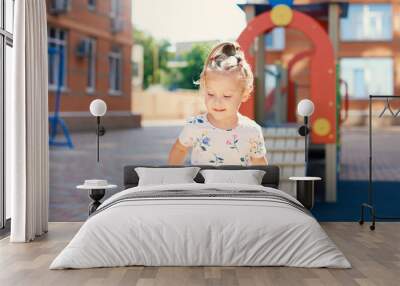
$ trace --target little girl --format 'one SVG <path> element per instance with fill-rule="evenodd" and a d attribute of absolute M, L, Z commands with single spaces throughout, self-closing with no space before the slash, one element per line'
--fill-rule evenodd
<path fill-rule="evenodd" d="M 247 101 L 253 88 L 253 76 L 250 66 L 246 61 L 239 45 L 231 42 L 224 42 L 214 47 L 207 58 L 198 83 L 200 87 L 200 93 L 204 95 L 207 112 L 193 117 L 188 120 L 171 150 L 169 156 L 169 165 L 180 165 L 184 163 L 186 155 L 191 147 L 191 165 L 241 165 L 245 166 L 252 165 L 267 165 L 265 144 L 261 127 L 251 119 L 238 113 L 241 103 Z"/>

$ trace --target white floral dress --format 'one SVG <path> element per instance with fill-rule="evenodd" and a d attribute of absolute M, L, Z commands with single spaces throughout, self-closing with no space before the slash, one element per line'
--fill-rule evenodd
<path fill-rule="evenodd" d="M 266 151 L 265 144 L 261 127 L 254 121 L 238 113 L 238 123 L 235 128 L 227 130 L 215 127 L 209 122 L 206 113 L 189 118 L 179 136 L 179 140 L 182 145 L 192 148 L 191 153 L 191 164 L 196 165 L 238 165 L 247 166 L 251 165 L 251 158 L 260 158 L 266 156 Z"/>

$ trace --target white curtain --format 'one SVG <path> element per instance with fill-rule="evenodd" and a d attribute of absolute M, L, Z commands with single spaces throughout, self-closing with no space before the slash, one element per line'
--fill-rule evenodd
<path fill-rule="evenodd" d="M 49 159 L 48 136 L 48 125 L 47 38 L 47 24 L 45 0 L 17 0 L 15 4 L 14 33 L 14 54 L 13 91 L 10 97 L 6 98 L 6 186 L 11 189 L 11 231 L 10 242 L 26 242 L 30 241 L 46 232 L 48 228 Z"/>

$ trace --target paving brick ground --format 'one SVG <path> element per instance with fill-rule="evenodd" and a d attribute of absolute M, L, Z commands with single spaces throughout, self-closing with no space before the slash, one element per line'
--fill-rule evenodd
<path fill-rule="evenodd" d="M 392 127 L 390 128 L 380 129 L 374 128 L 372 137 L 373 163 L 372 177 L 374 181 L 400 181 L 400 127 Z M 342 141 L 340 180 L 368 180 L 369 158 L 369 137 L 367 128 L 347 128 L 342 131 Z"/>
<path fill-rule="evenodd" d="M 177 137 L 181 128 L 180 126 L 148 126 L 140 129 L 113 131 L 108 131 L 101 141 L 101 161 L 99 165 L 96 161 L 96 133 L 76 133 L 72 135 L 75 149 L 71 150 L 63 148 L 52 148 L 50 152 L 50 221 L 84 221 L 87 217 L 87 207 L 90 201 L 86 191 L 78 190 L 75 187 L 86 179 L 104 178 L 120 186 L 117 190 L 108 193 L 106 197 L 121 189 L 123 178 L 123 166 L 129 164 L 166 164 L 169 150 Z M 342 138 L 341 169 L 340 180 L 368 180 L 368 130 L 364 128 L 343 129 Z M 400 181 L 400 128 L 395 128 L 374 130 L 374 180 Z"/>
<path fill-rule="evenodd" d="M 75 189 L 76 185 L 81 184 L 86 179 L 103 178 L 119 186 L 119 189 L 107 193 L 106 197 L 121 189 L 123 182 L 123 166 L 129 164 L 166 164 L 169 150 L 177 137 L 181 127 L 177 126 L 172 127 L 154 126 L 138 129 L 114 131 L 108 131 L 101 139 L 100 165 L 96 160 L 96 133 L 72 133 L 73 142 L 76 147 L 72 150 L 65 148 L 51 148 L 50 153 L 50 221 L 83 221 L 87 216 L 87 207 L 90 201 L 86 191 Z"/>

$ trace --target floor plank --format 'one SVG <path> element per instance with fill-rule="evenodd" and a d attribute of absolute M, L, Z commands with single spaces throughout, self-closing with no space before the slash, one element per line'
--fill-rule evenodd
<path fill-rule="evenodd" d="M 370 231 L 367 225 L 361 226 L 356 223 L 325 223 L 321 224 L 330 237 L 344 253 L 352 264 L 353 269 L 316 269 L 281 267 L 145 267 L 141 266 L 77 270 L 67 270 L 49 271 L 48 267 L 57 254 L 63 249 L 83 223 L 76 223 L 50 223 L 49 233 L 31 243 L 26 244 L 20 243 L 10 244 L 8 238 L 0 239 L 0 285 L 4 286 L 25 285 L 64 285 L 68 286 L 77 285 L 125 285 L 148 286 L 179 286 L 183 285 L 204 286 L 212 286 L 221 285 L 234 286 L 299 285 L 311 286 L 318 285 L 359 285 L 363 286 L 398 285 L 398 273 L 400 273 L 400 223 L 390 222 L 378 223 L 375 232 Z"/>

